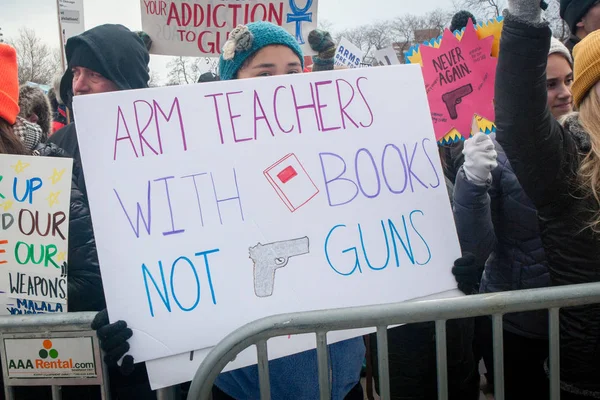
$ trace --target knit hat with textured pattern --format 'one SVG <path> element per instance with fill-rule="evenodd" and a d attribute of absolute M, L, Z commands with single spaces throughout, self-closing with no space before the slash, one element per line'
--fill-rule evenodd
<path fill-rule="evenodd" d="M 575 104 L 578 108 L 588 93 L 600 79 L 600 29 L 588 35 L 579 43 L 575 47 L 573 51 L 574 59 L 574 81 L 571 89 L 574 99 Z"/>
<path fill-rule="evenodd" d="M 18 73 L 16 51 L 13 47 L 6 44 L 0 43 L 0 117 L 12 125 L 16 123 L 16 118 L 19 112 L 19 106 L 18 104 L 19 92 Z"/>
<path fill-rule="evenodd" d="M 567 60 L 571 67 L 573 67 L 573 59 L 570 52 L 569 51 L 565 45 L 557 39 L 553 37 L 551 39 L 551 46 L 548 55 L 557 54 L 562 56 Z"/>
<path fill-rule="evenodd" d="M 281 45 L 286 46 L 292 50 L 298 57 L 303 69 L 304 65 L 303 53 L 297 41 L 291 34 L 281 27 L 268 22 L 259 21 L 236 27 L 230 34 L 229 38 L 223 47 L 219 63 L 219 75 L 221 80 L 227 80 L 236 79 L 237 73 L 247 59 L 263 48 L 272 45 Z"/>

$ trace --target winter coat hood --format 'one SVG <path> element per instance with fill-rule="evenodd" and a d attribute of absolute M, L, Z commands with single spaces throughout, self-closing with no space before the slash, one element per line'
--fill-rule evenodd
<path fill-rule="evenodd" d="M 66 56 L 69 67 L 62 78 L 60 86 L 60 95 L 65 104 L 69 104 L 72 96 L 72 85 L 71 60 L 79 46 L 85 46 L 95 57 L 103 70 L 105 77 L 115 83 L 120 90 L 147 88 L 149 79 L 149 53 L 141 38 L 135 33 L 121 25 L 105 24 L 86 31 L 80 35 L 70 38 L 66 45 Z"/>

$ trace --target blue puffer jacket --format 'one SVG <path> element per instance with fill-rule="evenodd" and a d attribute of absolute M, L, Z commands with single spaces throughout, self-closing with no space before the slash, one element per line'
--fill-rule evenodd
<path fill-rule="evenodd" d="M 312 350 L 269 361 L 269 370 L 271 389 L 271 398 L 275 400 L 311 400 L 319 398 L 318 372 L 316 350 Z M 349 392 L 360 381 L 360 373 L 365 355 L 365 347 L 362 337 L 343 341 L 328 346 L 330 363 L 331 395 L 331 400 L 343 400 Z M 255 365 L 229 372 L 220 374 L 215 383 L 223 392 L 238 400 L 256 400 L 260 399 L 258 372 L 257 366 Z"/>
<path fill-rule="evenodd" d="M 492 185 L 475 185 L 466 178 L 463 167 L 459 171 L 455 183 L 453 209 L 459 238 L 463 252 L 472 252 L 481 263 L 486 262 L 479 293 L 497 292 L 550 286 L 548 267 L 538 225 L 537 212 L 533 204 L 520 185 L 502 148 L 498 143 L 494 141 L 498 155 L 498 167 L 492 171 Z M 506 329 L 514 333 L 533 338 L 547 338 L 547 312 L 542 310 L 527 313 L 507 314 L 504 319 Z"/>

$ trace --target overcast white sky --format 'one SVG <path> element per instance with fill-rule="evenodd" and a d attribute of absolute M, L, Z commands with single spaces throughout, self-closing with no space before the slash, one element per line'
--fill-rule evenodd
<path fill-rule="evenodd" d="M 337 30 L 390 18 L 407 13 L 422 14 L 437 8 L 451 8 L 452 0 L 319 0 L 319 20 L 323 19 L 332 23 L 332 29 Z M 56 0 L 0 0 L 0 26 L 5 37 L 16 36 L 19 28 L 24 26 L 34 29 L 39 36 L 52 46 L 58 47 L 60 42 L 57 21 Z M 106 23 L 117 23 L 122 24 L 133 30 L 141 29 L 140 0 L 84 0 L 84 16 L 86 29 Z M 165 65 L 169 58 L 161 56 L 152 56 L 150 67 L 159 72 L 161 79 L 166 80 L 166 72 Z"/>

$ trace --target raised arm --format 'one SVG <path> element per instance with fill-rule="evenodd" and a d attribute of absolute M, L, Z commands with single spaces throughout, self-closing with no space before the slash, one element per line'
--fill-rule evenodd
<path fill-rule="evenodd" d="M 464 147 L 465 163 L 458 171 L 454 188 L 453 212 L 460 244 L 463 253 L 470 253 L 474 255 L 478 265 L 483 265 L 493 250 L 496 240 L 491 211 L 491 200 L 488 191 L 492 183 L 493 171 L 497 171 L 496 153 L 493 142 L 490 137 L 482 133 L 479 133 L 465 142 Z"/>
<path fill-rule="evenodd" d="M 563 199 L 567 199 L 573 164 L 570 160 L 577 152 L 573 141 L 551 114 L 547 105 L 546 72 L 548 53 L 550 46 L 551 31 L 547 23 L 542 22 L 539 0 L 509 0 L 509 8 L 504 21 L 496 79 L 495 102 L 497 133 L 497 140 L 503 148 L 523 188 L 539 210 L 549 205 L 555 206 Z"/>

